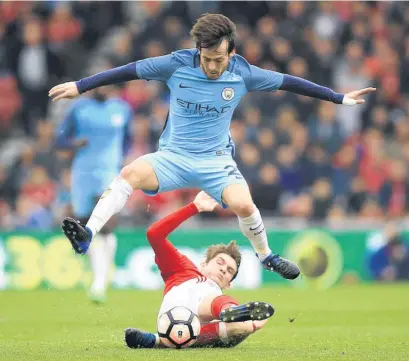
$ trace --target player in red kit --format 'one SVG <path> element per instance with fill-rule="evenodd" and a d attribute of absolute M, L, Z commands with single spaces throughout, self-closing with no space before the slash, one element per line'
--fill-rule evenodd
<path fill-rule="evenodd" d="M 217 202 L 203 191 L 198 194 L 193 202 L 151 225 L 147 231 L 147 237 L 155 253 L 155 261 L 158 266 L 165 284 L 163 300 L 157 317 L 176 306 L 185 306 L 199 317 L 202 327 L 199 338 L 194 346 L 211 347 L 230 347 L 236 345 L 248 336 L 263 327 L 269 318 L 275 313 L 272 306 L 263 302 L 251 302 L 241 305 L 232 297 L 224 295 L 222 291 L 228 289 L 238 272 L 241 261 L 241 255 L 238 247 L 233 240 L 227 245 L 221 244 L 212 246 L 208 248 L 205 259 L 198 268 L 189 258 L 179 252 L 166 237 L 186 220 L 200 212 L 213 211 Z M 158 335 L 133 328 L 127 328 L 125 332 L 125 341 L 130 348 L 153 348 L 162 346 Z"/>

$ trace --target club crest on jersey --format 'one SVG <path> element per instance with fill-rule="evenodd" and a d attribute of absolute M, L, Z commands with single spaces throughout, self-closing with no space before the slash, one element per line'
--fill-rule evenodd
<path fill-rule="evenodd" d="M 229 87 L 225 88 L 224 88 L 222 92 L 222 98 L 227 101 L 233 99 L 235 94 L 234 89 Z"/>
<path fill-rule="evenodd" d="M 112 125 L 116 126 L 114 127 L 119 127 L 123 125 L 125 120 L 122 114 L 114 114 L 113 116 L 112 114 L 111 121 Z"/>

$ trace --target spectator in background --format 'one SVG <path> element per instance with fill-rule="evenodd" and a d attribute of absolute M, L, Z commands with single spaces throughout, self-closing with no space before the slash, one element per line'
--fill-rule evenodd
<path fill-rule="evenodd" d="M 245 141 L 246 132 L 246 128 L 244 122 L 238 120 L 232 119 L 230 130 L 232 138 L 236 146 L 236 148 L 240 148 L 240 147 Z"/>
<path fill-rule="evenodd" d="M 363 129 L 370 128 L 378 129 L 378 130 L 386 135 L 391 135 L 393 131 L 392 123 L 389 119 L 389 115 L 388 111 L 386 107 L 382 105 L 378 105 L 371 110 L 369 120 L 369 125 L 365 121 L 363 124 Z"/>
<path fill-rule="evenodd" d="M 298 158 L 299 158 L 305 153 L 307 146 L 309 142 L 308 131 L 304 126 L 299 123 L 295 123 L 293 127 L 291 128 L 290 129 L 289 135 L 290 139 L 290 145 L 292 146 L 296 153 Z"/>
<path fill-rule="evenodd" d="M 249 107 L 251 108 L 246 109 L 244 115 L 244 120 L 246 127 L 246 135 L 245 137 L 247 142 L 254 143 L 258 142 L 258 137 L 259 129 L 261 125 L 261 113 L 259 109 L 253 107 Z"/>
<path fill-rule="evenodd" d="M 310 220 L 313 212 L 313 198 L 310 193 L 304 192 L 295 197 L 291 198 L 284 195 L 281 199 L 281 214 L 287 217 L 304 218 L 302 219 Z"/>
<path fill-rule="evenodd" d="M 333 87 L 333 77 L 335 54 L 335 50 L 336 50 L 334 42 L 328 39 L 322 39 L 314 35 L 312 42 L 313 47 L 314 51 L 310 55 L 311 60 L 310 65 L 312 69 L 312 79 L 317 82 L 324 84 L 329 87 Z"/>
<path fill-rule="evenodd" d="M 329 210 L 332 204 L 332 195 L 333 191 L 330 183 L 327 179 L 321 178 L 316 181 L 313 185 L 311 191 L 313 198 L 313 204 L 312 219 L 322 221 L 326 218 Z"/>
<path fill-rule="evenodd" d="M 364 201 L 364 202 L 362 206 L 358 215 L 358 219 L 365 221 L 374 222 L 381 221 L 383 216 L 383 212 L 378 202 L 374 199 L 370 197 Z"/>
<path fill-rule="evenodd" d="M 359 166 L 359 175 L 363 180 L 369 193 L 374 195 L 379 192 L 386 179 L 388 172 L 389 164 L 384 154 L 383 149 L 384 139 L 382 135 L 378 130 L 372 129 L 367 129 L 363 138 L 363 152 Z"/>
<path fill-rule="evenodd" d="M 279 34 L 287 37 L 296 44 L 295 48 L 299 48 L 302 43 L 302 33 L 309 23 L 311 17 L 309 12 L 305 3 L 301 1 L 291 1 L 286 4 L 285 12 L 285 16 L 283 20 L 279 22 L 278 26 L 279 28 Z M 272 2 L 268 4 L 273 4 Z"/>
<path fill-rule="evenodd" d="M 409 92 L 409 39 L 407 36 L 404 42 L 405 46 L 404 47 L 404 51 L 400 68 L 400 91 L 403 93 L 408 94 Z"/>
<path fill-rule="evenodd" d="M 10 199 L 11 193 L 10 188 L 10 184 L 8 181 L 8 174 L 6 169 L 4 166 L 0 165 L 0 202 L 9 202 L 12 200 Z"/>
<path fill-rule="evenodd" d="M 370 87 L 372 82 L 371 79 L 365 71 L 364 64 L 364 57 L 362 45 L 356 41 L 351 41 L 346 47 L 345 55 L 341 56 L 339 61 L 334 68 L 334 86 L 341 91 L 346 92 L 357 87 Z M 339 117 L 342 133 L 344 136 L 348 136 L 360 130 L 361 126 L 360 119 L 363 110 L 362 108 L 357 110 L 352 107 L 347 107 L 344 109 L 337 109 L 337 116 Z"/>
<path fill-rule="evenodd" d="M 21 117 L 24 130 L 29 135 L 33 135 L 35 130 L 37 119 L 46 117 L 47 113 L 48 99 L 48 91 L 52 85 L 62 78 L 64 72 L 59 58 L 52 52 L 48 48 L 43 41 L 42 26 L 41 22 L 37 19 L 32 18 L 23 25 L 22 44 L 15 54 L 11 54 L 11 68 L 18 81 L 23 99 L 23 105 Z"/>
<path fill-rule="evenodd" d="M 0 199 L 0 230 L 8 231 L 12 231 L 14 227 L 12 213 L 10 205 L 7 202 Z"/>
<path fill-rule="evenodd" d="M 163 25 L 164 33 L 163 32 L 164 38 L 164 43 L 166 47 L 166 52 L 170 52 L 178 49 L 178 45 L 179 39 L 183 37 L 187 33 L 187 29 L 183 24 L 177 17 L 173 16 L 168 16 L 165 20 Z M 125 62 L 121 62 L 120 64 L 125 64 Z"/>
<path fill-rule="evenodd" d="M 329 227 L 334 228 L 345 229 L 346 217 L 347 215 L 344 207 L 343 207 L 339 204 L 333 204 L 331 208 L 328 211 L 327 218 Z"/>
<path fill-rule="evenodd" d="M 283 190 L 283 191 L 287 192 L 292 195 L 296 195 L 300 192 L 303 185 L 301 177 L 301 168 L 300 163 L 297 157 L 295 150 L 290 146 L 283 145 L 278 148 L 277 153 L 277 166 L 279 170 L 280 174 L 280 184 Z"/>
<path fill-rule="evenodd" d="M 387 144 L 385 144 L 385 151 L 388 156 L 395 158 L 401 158 L 406 144 L 409 144 L 409 116 L 402 116 L 394 121 L 393 127 L 394 131 L 392 139 L 388 140 Z"/>
<path fill-rule="evenodd" d="M 333 3 L 329 2 L 319 2 L 318 4 L 319 10 L 315 16 L 313 20 L 313 29 L 316 34 L 321 38 L 327 39 L 335 41 L 339 34 L 341 28 L 341 24 L 338 13 L 334 7 Z"/>
<path fill-rule="evenodd" d="M 385 183 L 383 185 L 380 191 L 380 203 L 389 218 L 402 217 L 409 211 L 409 186 L 407 170 L 404 162 L 399 160 L 394 160 L 391 165 L 389 176 Z"/>
<path fill-rule="evenodd" d="M 21 187 L 26 181 L 35 165 L 34 162 L 35 152 L 33 146 L 28 144 L 23 150 L 21 154 L 17 160 L 9 167 L 8 172 L 8 176 L 7 180 L 9 195 L 11 201 L 11 205 L 14 205 L 20 191 Z"/>
<path fill-rule="evenodd" d="M 268 212 L 265 213 L 272 215 L 276 215 L 279 208 L 280 197 L 282 190 L 280 183 L 279 174 L 278 169 L 271 163 L 264 163 L 261 167 L 258 174 L 258 179 L 252 188 L 252 193 L 253 199 L 260 209 Z"/>
<path fill-rule="evenodd" d="M 55 50 L 63 46 L 68 42 L 74 42 L 80 37 L 81 33 L 81 26 L 79 21 L 73 17 L 70 3 L 65 2 L 61 2 L 56 5 L 48 21 L 47 28 L 47 38 L 50 46 Z"/>
<path fill-rule="evenodd" d="M 328 178 L 331 176 L 332 170 L 330 162 L 330 156 L 322 146 L 318 144 L 310 144 L 307 149 L 303 159 L 302 160 L 302 172 L 303 186 L 308 187 L 312 185 L 318 178 Z"/>
<path fill-rule="evenodd" d="M 399 233 L 395 232 L 387 239 L 387 243 L 369 256 L 369 270 L 373 279 L 380 281 L 390 282 L 400 280 L 409 280 L 409 249 L 408 245 Z"/>
<path fill-rule="evenodd" d="M 333 165 L 332 180 L 332 184 L 334 191 L 334 198 L 343 198 L 349 193 L 352 180 L 357 171 L 358 161 L 356 149 L 350 144 L 345 144 L 340 150 L 334 157 Z"/>
<path fill-rule="evenodd" d="M 40 230 L 51 230 L 53 224 L 52 220 L 52 216 L 50 212 L 46 209 L 40 205 L 34 203 L 31 199 L 21 195 L 17 200 L 16 205 L 16 209 L 15 213 L 13 217 L 13 225 L 15 230 L 26 231 L 35 229 Z"/>
<path fill-rule="evenodd" d="M 37 138 L 34 144 L 35 155 L 34 159 L 34 163 L 41 166 L 45 168 L 48 174 L 52 179 L 57 180 L 59 176 L 61 165 L 64 165 L 64 160 L 57 157 L 54 146 L 54 126 L 52 123 L 45 120 L 39 120 L 37 124 L 36 131 Z"/>
<path fill-rule="evenodd" d="M 322 101 L 319 105 L 317 114 L 310 119 L 308 123 L 309 131 L 309 136 L 312 142 L 315 142 L 321 144 L 328 150 L 330 154 L 336 153 L 342 145 L 343 139 L 340 126 L 337 119 L 336 114 L 335 108 L 332 103 Z"/>
<path fill-rule="evenodd" d="M 244 143 L 239 150 L 239 158 L 237 161 L 239 168 L 243 176 L 250 185 L 254 184 L 257 180 L 258 171 L 261 158 L 260 157 L 260 153 L 256 146 L 250 143 Z"/>
<path fill-rule="evenodd" d="M 347 201 L 348 207 L 348 211 L 353 214 L 359 214 L 363 206 L 369 198 L 369 195 L 365 183 L 361 177 L 355 177 L 352 181 L 350 185 L 350 191 L 348 195 L 348 199 Z"/>
<path fill-rule="evenodd" d="M 133 60 L 132 51 L 132 35 L 128 28 L 124 27 L 116 31 L 113 41 L 113 46 L 108 49 L 106 53 L 104 51 L 104 56 L 109 60 L 113 67 L 116 67 L 130 62 Z"/>
<path fill-rule="evenodd" d="M 296 111 L 293 107 L 289 106 L 282 106 L 276 115 L 275 120 L 276 122 L 274 127 L 275 129 L 276 137 L 277 141 L 277 145 L 286 145 L 290 144 L 290 139 L 289 130 L 294 128 L 298 122 L 298 115 Z"/>
<path fill-rule="evenodd" d="M 271 40 L 270 45 L 270 51 L 273 61 L 277 67 L 277 71 L 284 73 L 288 73 L 288 65 L 290 61 L 293 52 L 292 47 L 289 41 L 282 37 L 276 37 Z"/>
<path fill-rule="evenodd" d="M 243 44 L 243 48 L 242 52 L 243 56 L 247 59 L 250 64 L 254 64 L 255 65 L 260 63 L 263 57 L 263 48 L 261 43 L 259 39 L 255 38 L 248 38 Z"/>
<path fill-rule="evenodd" d="M 2 76 L 0 72 L 0 95 L 1 93 L 0 102 L 0 140 L 4 139 L 7 136 L 12 133 L 14 126 L 13 121 L 15 117 L 18 113 L 22 103 L 21 98 L 19 91 L 17 87 L 17 83 L 14 77 L 7 73 Z"/>
<path fill-rule="evenodd" d="M 5 72 L 8 68 L 6 53 L 8 51 L 6 42 L 5 33 L 6 28 L 5 24 L 0 21 L 0 73 L 1 73 Z"/>
<path fill-rule="evenodd" d="M 38 166 L 33 167 L 27 179 L 21 187 L 21 195 L 27 199 L 30 199 L 34 204 L 39 205 L 46 208 L 50 206 L 55 197 L 55 193 L 56 189 L 55 183 L 50 179 L 48 174 L 45 168 L 37 165 Z"/>
<path fill-rule="evenodd" d="M 275 154 L 275 134 L 272 129 L 268 128 L 261 128 L 259 131 L 258 139 L 261 155 L 261 160 L 264 162 L 271 162 L 274 160 Z"/>
<path fill-rule="evenodd" d="M 255 29 L 257 39 L 262 42 L 262 46 L 264 49 L 277 34 L 278 30 L 277 23 L 273 16 L 267 15 L 259 19 L 256 26 L 256 31 Z"/>

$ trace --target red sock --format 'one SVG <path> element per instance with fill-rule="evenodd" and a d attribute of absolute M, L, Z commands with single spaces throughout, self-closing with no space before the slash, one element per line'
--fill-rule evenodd
<path fill-rule="evenodd" d="M 215 341 L 219 339 L 219 322 L 214 322 L 216 323 L 210 323 L 203 326 L 201 328 L 200 334 L 197 341 L 197 344 L 201 346 L 212 345 Z"/>
<path fill-rule="evenodd" d="M 211 308 L 211 312 L 215 319 L 219 319 L 220 315 L 221 312 L 225 309 L 229 307 L 238 305 L 238 302 L 233 298 L 229 296 L 225 295 L 222 295 L 217 297 L 212 301 Z"/>

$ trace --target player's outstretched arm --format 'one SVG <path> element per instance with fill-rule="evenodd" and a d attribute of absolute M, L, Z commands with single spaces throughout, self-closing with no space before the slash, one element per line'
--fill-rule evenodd
<path fill-rule="evenodd" d="M 83 78 L 77 81 L 62 83 L 52 88 L 49 92 L 49 96 L 54 101 L 62 99 L 72 99 L 87 91 L 103 86 L 115 84 L 138 79 L 136 71 L 136 63 L 133 62 L 126 65 L 98 73 L 89 77 Z"/>
<path fill-rule="evenodd" d="M 341 104 L 349 106 L 352 106 L 365 103 L 365 100 L 361 97 L 377 90 L 376 88 L 370 87 L 350 92 L 346 94 L 334 92 L 332 89 L 321 86 L 305 79 L 285 74 L 284 73 L 282 83 L 279 89 L 289 91 L 298 94 L 333 102 L 337 104 Z"/>
<path fill-rule="evenodd" d="M 188 219 L 200 212 L 213 211 L 217 203 L 214 199 L 209 196 L 204 191 L 199 192 L 194 201 L 152 224 L 147 231 L 147 237 L 155 251 L 156 252 L 154 245 L 156 244 L 158 240 L 165 240 L 167 236 L 171 233 L 181 224 Z"/>

